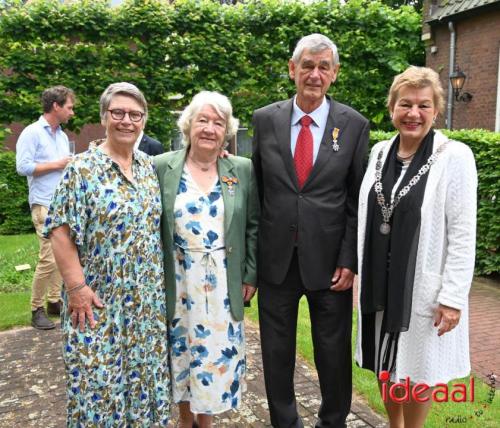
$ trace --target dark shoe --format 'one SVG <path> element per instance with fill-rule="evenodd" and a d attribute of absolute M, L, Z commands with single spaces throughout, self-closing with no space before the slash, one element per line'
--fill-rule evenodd
<path fill-rule="evenodd" d="M 39 307 L 34 311 L 32 311 L 32 319 L 31 324 L 34 328 L 42 330 L 48 330 L 53 329 L 55 328 L 55 324 L 48 318 L 43 307 Z"/>
<path fill-rule="evenodd" d="M 59 301 L 55 302 L 48 302 L 47 305 L 47 314 L 51 315 L 55 315 L 59 316 L 61 312 L 61 302 Z"/>

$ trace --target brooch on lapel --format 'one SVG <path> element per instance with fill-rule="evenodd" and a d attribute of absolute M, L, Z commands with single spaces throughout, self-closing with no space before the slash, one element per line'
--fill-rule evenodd
<path fill-rule="evenodd" d="M 235 191 L 233 186 L 237 184 L 238 183 L 238 179 L 235 177 L 222 176 L 221 178 L 222 182 L 226 184 L 227 186 L 229 195 L 234 196 Z"/>
<path fill-rule="evenodd" d="M 340 131 L 339 128 L 334 127 L 332 131 L 332 150 L 336 152 L 338 152 L 340 147 L 338 143 L 338 136 Z"/>

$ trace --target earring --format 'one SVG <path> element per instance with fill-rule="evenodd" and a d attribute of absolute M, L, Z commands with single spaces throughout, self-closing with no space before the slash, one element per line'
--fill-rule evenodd
<path fill-rule="evenodd" d="M 434 117 L 433 120 L 433 126 L 436 122 L 436 117 Z"/>

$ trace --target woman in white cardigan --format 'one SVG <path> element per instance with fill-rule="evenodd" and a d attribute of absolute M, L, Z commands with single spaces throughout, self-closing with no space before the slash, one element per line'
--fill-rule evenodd
<path fill-rule="evenodd" d="M 374 371 L 378 378 L 391 427 L 422 427 L 432 402 L 431 388 L 419 394 L 420 400 L 393 400 L 387 392 L 391 383 L 409 380 L 411 384 L 424 383 L 430 386 L 468 375 L 470 370 L 468 330 L 468 295 L 473 273 L 475 248 L 477 175 L 472 151 L 462 143 L 450 140 L 432 127 L 438 113 L 444 109 L 443 90 L 436 72 L 428 68 L 412 66 L 394 79 L 388 98 L 388 107 L 393 124 L 399 132 L 393 139 L 376 144 L 371 151 L 369 164 L 360 190 L 358 240 L 359 279 L 360 289 L 356 360 L 360 366 Z"/>

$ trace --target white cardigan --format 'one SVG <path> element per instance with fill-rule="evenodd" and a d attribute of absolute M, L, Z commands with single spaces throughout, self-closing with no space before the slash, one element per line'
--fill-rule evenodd
<path fill-rule="evenodd" d="M 430 385 L 468 375 L 470 371 L 468 324 L 468 296 L 473 274 L 475 254 L 477 174 L 473 154 L 469 147 L 462 143 L 450 140 L 440 132 L 436 131 L 433 151 L 446 142 L 446 146 L 429 171 L 421 211 L 421 225 L 416 262 L 410 323 L 408 331 L 400 334 L 398 345 L 395 379 L 405 379 L 408 375 L 412 382 L 424 382 Z M 380 150 L 384 150 L 383 163 L 395 138 L 375 144 L 371 152 L 369 164 L 360 189 L 358 220 L 358 262 L 359 282 L 361 291 L 361 270 L 365 237 L 368 195 L 374 183 L 376 158 Z M 438 338 L 434 320 L 434 311 L 439 303 L 462 311 L 459 324 L 451 331 Z M 358 302 L 358 331 L 356 349 L 356 360 L 361 366 L 363 358 L 361 346 L 361 308 Z"/>

